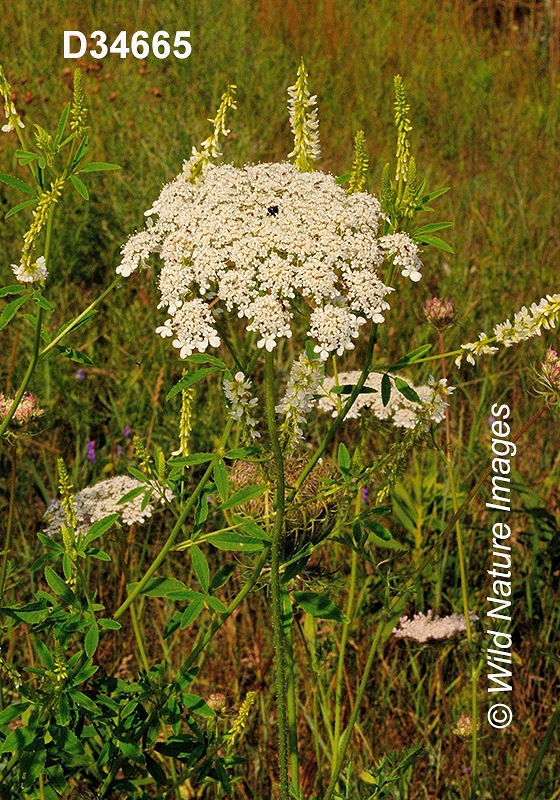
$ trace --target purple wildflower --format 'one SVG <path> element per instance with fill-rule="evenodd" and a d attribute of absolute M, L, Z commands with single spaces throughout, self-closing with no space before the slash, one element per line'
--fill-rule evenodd
<path fill-rule="evenodd" d="M 129 440 L 131 436 L 131 429 L 130 425 L 126 424 L 123 430 L 123 435 L 125 439 L 125 440 Z"/>
<path fill-rule="evenodd" d="M 80 382 L 84 381 L 86 379 L 87 375 L 86 370 L 82 368 L 81 368 L 76 371 L 75 375 L 75 379 Z"/>
<path fill-rule="evenodd" d="M 90 463 L 95 464 L 96 460 L 96 445 L 95 440 L 90 440 L 87 444 L 87 458 Z"/>

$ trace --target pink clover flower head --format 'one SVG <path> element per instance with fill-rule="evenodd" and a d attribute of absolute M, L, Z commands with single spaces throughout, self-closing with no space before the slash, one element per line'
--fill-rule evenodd
<path fill-rule="evenodd" d="M 441 331 L 451 325 L 455 318 L 456 314 L 455 308 L 450 301 L 446 301 L 436 297 L 433 297 L 426 302 L 423 310 L 426 321 L 438 330 Z"/>
<path fill-rule="evenodd" d="M 34 397 L 26 392 L 23 396 L 12 418 L 11 423 L 12 426 L 20 427 L 25 425 L 32 420 L 40 416 L 44 413 L 43 409 L 39 408 Z M 0 422 L 8 415 L 13 402 L 13 398 L 7 397 L 0 392 Z"/>

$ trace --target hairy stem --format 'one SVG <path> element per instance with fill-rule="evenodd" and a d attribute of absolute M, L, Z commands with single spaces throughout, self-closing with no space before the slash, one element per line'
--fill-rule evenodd
<path fill-rule="evenodd" d="M 290 791 L 289 784 L 289 736 L 286 665 L 282 617 L 282 590 L 280 568 L 282 561 L 284 538 L 285 487 L 283 458 L 278 436 L 275 407 L 274 376 L 274 352 L 267 352 L 265 359 L 265 405 L 267 425 L 275 464 L 276 476 L 276 506 L 272 536 L 271 557 L 271 587 L 275 653 L 278 726 L 280 782 L 280 792 L 281 800 L 289 800 Z M 297 776 L 292 776 L 293 780 L 297 780 Z"/>

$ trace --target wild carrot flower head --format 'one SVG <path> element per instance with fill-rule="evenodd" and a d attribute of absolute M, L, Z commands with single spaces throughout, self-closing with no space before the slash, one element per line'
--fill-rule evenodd
<path fill-rule="evenodd" d="M 258 333 L 257 346 L 272 351 L 280 337 L 291 337 L 292 303 L 299 296 L 311 308 L 309 333 L 321 358 L 353 348 L 361 326 L 367 321 L 384 322 L 383 312 L 389 308 L 385 297 L 394 290 L 383 283 L 376 272 L 387 256 L 392 256 L 404 275 L 415 281 L 421 277 L 418 248 L 405 233 L 377 237 L 381 216 L 379 200 L 362 191 L 348 196 L 331 175 L 318 172 L 302 173 L 286 162 L 237 168 L 231 165 L 208 166 L 194 186 L 183 174 L 165 187 L 146 215 L 155 220 L 151 227 L 131 237 L 122 250 L 123 259 L 116 271 L 125 277 L 131 274 L 151 252 L 159 252 L 163 262 L 159 283 L 161 298 L 159 305 L 168 309 L 169 318 L 156 330 L 164 337 L 171 337 L 182 358 L 220 344 L 215 311 L 233 312 L 248 321 L 247 330 Z"/>
<path fill-rule="evenodd" d="M 142 524 L 152 516 L 155 501 L 162 501 L 162 496 L 154 488 L 152 492 L 153 501 L 144 506 L 145 492 L 141 492 L 135 497 L 122 504 L 118 501 L 133 490 L 142 488 L 144 484 L 137 480 L 128 476 L 116 476 L 84 489 L 76 493 L 73 499 L 76 521 L 76 531 L 84 535 L 93 523 L 112 513 L 119 513 L 122 523 L 129 525 L 136 523 Z M 44 516 L 46 524 L 45 533 L 49 535 L 57 534 L 67 522 L 67 514 L 61 501 L 56 500 L 51 502 Z M 170 491 L 166 489 L 166 500 L 170 500 L 173 495 Z M 151 487 L 145 486 L 148 492 Z"/>
<path fill-rule="evenodd" d="M 427 614 L 417 613 L 411 620 L 405 616 L 399 619 L 399 627 L 392 629 L 396 638 L 408 638 L 420 643 L 425 643 L 431 640 L 435 641 L 452 639 L 466 631 L 466 626 L 464 616 L 456 613 L 449 616 L 441 617 L 434 614 L 433 610 L 429 610 Z M 479 619 L 472 612 L 469 617 L 473 622 Z"/>

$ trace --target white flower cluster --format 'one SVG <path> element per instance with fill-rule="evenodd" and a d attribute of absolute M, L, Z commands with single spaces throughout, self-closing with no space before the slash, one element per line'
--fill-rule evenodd
<path fill-rule="evenodd" d="M 363 409 L 369 409 L 381 420 L 390 421 L 394 426 L 411 429 L 415 428 L 421 416 L 428 422 L 440 423 L 444 418 L 446 403 L 444 399 L 454 391 L 454 387 L 448 387 L 445 378 L 437 382 L 431 376 L 428 385 L 415 387 L 407 379 L 403 379 L 418 395 L 420 403 L 409 400 L 396 388 L 394 378 L 399 376 L 390 376 L 392 388 L 388 404 L 383 406 L 381 388 L 382 374 L 373 372 L 369 374 L 364 386 L 374 391 L 359 394 L 347 415 L 346 419 L 359 418 Z M 322 387 L 323 396 L 318 400 L 318 409 L 331 414 L 334 418 L 339 412 L 340 399 L 346 399 L 344 395 L 331 393 L 336 384 L 333 376 L 324 379 Z M 338 373 L 338 386 L 354 386 L 362 375 L 359 371 Z"/>
<path fill-rule="evenodd" d="M 496 353 L 499 348 L 491 344 L 497 342 L 507 347 L 541 334 L 542 327 L 546 330 L 553 329 L 560 315 L 560 294 L 548 295 L 537 303 L 533 303 L 528 310 L 524 305 L 514 316 L 513 323 L 508 319 L 504 322 L 496 325 L 493 330 L 494 336 L 489 338 L 484 332 L 479 334 L 479 341 L 460 345 L 464 352 L 457 356 L 455 363 L 459 368 L 466 353 L 466 361 L 474 366 L 476 356 Z"/>
<path fill-rule="evenodd" d="M 315 351 L 325 360 L 331 352 L 352 349 L 361 325 L 367 321 L 382 322 L 389 306 L 385 299 L 393 289 L 383 284 L 376 272 L 388 254 L 393 256 L 404 274 L 418 281 L 420 264 L 417 247 L 405 233 L 376 238 L 382 216 L 378 200 L 365 192 L 347 196 L 331 175 L 318 172 L 301 173 L 287 162 L 237 168 L 231 165 L 208 166 L 194 186 L 185 173 L 166 186 L 146 215 L 156 220 L 149 228 L 132 236 L 122 249 L 122 261 L 116 271 L 125 277 L 130 275 L 151 252 L 159 252 L 164 263 L 159 280 L 161 299 L 159 306 L 168 308 L 169 318 L 156 330 L 163 336 L 171 337 L 182 358 L 220 343 L 212 310 L 234 312 L 249 321 L 246 329 L 259 333 L 258 346 L 271 351 L 280 337 L 291 337 L 291 302 L 298 294 L 311 308 L 309 335 L 316 341 Z"/>
<path fill-rule="evenodd" d="M 464 615 L 455 613 L 447 617 L 434 616 L 433 610 L 429 610 L 427 614 L 418 613 L 411 619 L 405 616 L 401 617 L 399 621 L 399 627 L 392 629 L 396 638 L 408 638 L 420 643 L 425 643 L 430 640 L 448 640 L 467 631 Z M 471 612 L 470 617 L 471 622 L 478 621 L 478 616 Z"/>
<path fill-rule="evenodd" d="M 223 384 L 224 393 L 231 406 L 230 416 L 234 419 L 242 422 L 250 439 L 255 440 L 261 437 L 261 434 L 256 430 L 257 420 L 252 416 L 251 411 L 258 402 L 257 398 L 251 396 L 250 389 L 252 383 L 249 379 L 245 379 L 245 374 L 239 370 L 231 381 L 225 377 Z"/>
<path fill-rule="evenodd" d="M 316 401 L 315 395 L 319 392 L 323 378 L 323 366 L 321 361 L 317 359 L 309 359 L 305 353 L 299 356 L 298 360 L 294 361 L 288 378 L 285 395 L 276 407 L 276 413 L 286 416 L 281 426 L 281 431 L 289 441 L 288 448 L 292 447 L 304 439 L 302 427 L 306 422 L 307 415 L 312 409 Z"/>
<path fill-rule="evenodd" d="M 92 524 L 106 516 L 115 513 L 120 513 L 122 523 L 129 525 L 136 523 L 143 523 L 152 516 L 153 508 L 153 503 L 149 503 L 143 508 L 144 493 L 123 504 L 118 504 L 122 497 L 134 489 L 146 485 L 129 476 L 115 476 L 77 492 L 74 498 L 74 504 L 77 521 L 77 532 L 84 536 Z M 55 500 L 50 505 L 44 515 L 47 525 L 43 533 L 51 536 L 59 533 L 62 525 L 67 524 L 65 512 L 60 500 Z M 155 500 L 162 501 L 162 495 L 155 490 L 152 496 Z M 173 496 L 172 492 L 167 489 L 165 495 L 167 501 L 171 500 Z"/>
<path fill-rule="evenodd" d="M 17 280 L 21 282 L 27 283 L 46 280 L 48 273 L 44 256 L 40 256 L 35 262 L 24 265 L 18 265 L 12 264 L 12 270 Z"/>

